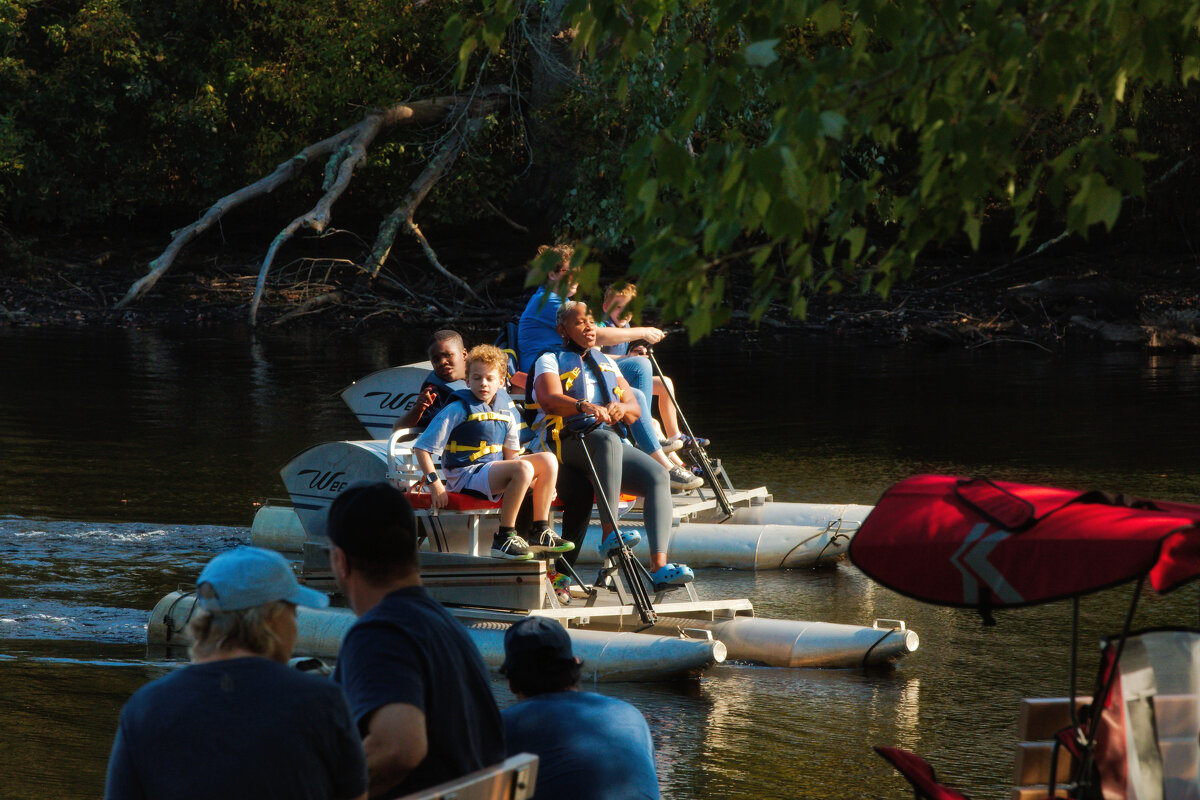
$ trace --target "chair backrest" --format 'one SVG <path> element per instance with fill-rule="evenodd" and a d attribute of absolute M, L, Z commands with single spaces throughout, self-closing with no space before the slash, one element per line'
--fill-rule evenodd
<path fill-rule="evenodd" d="M 538 758 L 528 752 L 509 757 L 499 764 L 488 767 L 465 776 L 404 797 L 399 800 L 489 800 L 525 800 L 533 795 L 535 788 Z"/>
<path fill-rule="evenodd" d="M 1146 800 L 1195 800 L 1200 794 L 1200 630 L 1151 630 L 1130 635 L 1125 642 L 1111 690 L 1096 722 L 1095 762 L 1104 796 L 1109 799 Z M 1110 669 L 1116 656 L 1117 641 L 1108 641 L 1101 663 L 1102 676 Z"/>
<path fill-rule="evenodd" d="M 402 428 L 392 431 L 387 440 L 387 466 L 386 479 L 403 491 L 410 489 L 422 478 L 423 474 L 411 447 L 405 444 L 420 434 L 421 430 L 417 428 Z"/>

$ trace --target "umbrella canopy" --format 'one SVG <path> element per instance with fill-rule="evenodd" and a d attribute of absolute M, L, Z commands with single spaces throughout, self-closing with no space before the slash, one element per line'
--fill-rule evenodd
<path fill-rule="evenodd" d="M 874 580 L 905 595 L 937 604 L 991 609 L 1035 604 L 1076 596 L 1148 575 L 1154 589 L 1164 593 L 1200 574 L 1200 505 L 1148 501 L 1126 496 L 939 475 L 919 475 L 900 482 L 886 492 L 852 540 L 849 554 L 854 563 Z"/>

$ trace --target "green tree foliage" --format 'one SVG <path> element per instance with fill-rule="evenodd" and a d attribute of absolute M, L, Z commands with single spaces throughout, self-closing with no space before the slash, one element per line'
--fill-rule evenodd
<path fill-rule="evenodd" d="M 977 249 L 985 222 L 1001 220 L 1018 248 L 1026 245 L 1040 211 L 1059 210 L 1069 230 L 1086 235 L 1095 224 L 1112 229 L 1126 196 L 1143 193 L 1150 154 L 1141 143 L 1138 126 L 1147 100 L 1193 90 L 1200 71 L 1200 6 L 1168 0 L 1085 0 L 1074 2 L 992 0 L 898 3 L 891 0 L 713 0 L 685 3 L 672 0 L 568 0 L 562 17 L 574 30 L 581 79 L 558 110 L 576 126 L 582 172 L 567 206 L 568 220 L 596 244 L 628 246 L 644 292 L 671 316 L 686 319 L 695 337 L 728 318 L 726 287 L 738 262 L 751 265 L 753 316 L 782 300 L 798 315 L 813 289 L 838 290 L 847 279 L 883 293 L 911 271 L 923 248 L 963 235 Z M 481 12 L 453 19 L 446 34 L 466 76 L 482 51 L 501 55 L 526 30 L 522 20 L 550 4 L 516 0 L 493 0 Z"/>
<path fill-rule="evenodd" d="M 298 150 L 361 118 L 363 108 L 448 90 L 453 61 L 443 50 L 439 30 L 457 4 L 418 4 L 381 0 L 0 0 L 0 212 L 11 224 L 30 222 L 75 223 L 166 207 L 196 211 L 229 190 L 258 178 Z M 395 144 L 379 147 L 363 173 L 374 179 L 381 206 L 393 205 L 406 181 L 405 167 L 422 159 Z"/>

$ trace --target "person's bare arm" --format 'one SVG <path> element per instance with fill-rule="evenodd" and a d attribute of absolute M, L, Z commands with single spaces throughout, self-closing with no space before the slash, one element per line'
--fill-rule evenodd
<path fill-rule="evenodd" d="M 646 340 L 652 345 L 661 341 L 666 336 L 665 332 L 658 328 L 645 326 L 624 328 L 608 326 L 597 326 L 595 344 L 600 347 L 605 347 L 617 344 L 639 340 Z"/>
<path fill-rule="evenodd" d="M 431 496 L 431 504 L 433 508 L 443 508 L 447 503 L 447 489 L 440 479 L 428 485 Z M 414 453 L 423 475 L 435 472 L 435 466 L 430 453 L 418 448 L 414 448 Z"/>
<path fill-rule="evenodd" d="M 541 373 L 535 380 L 535 395 L 539 404 L 547 414 L 569 417 L 579 413 L 593 414 L 600 422 L 608 424 L 613 421 L 605 407 L 584 401 L 577 407 L 575 398 L 563 393 L 562 383 L 558 375 L 553 373 Z"/>
<path fill-rule="evenodd" d="M 408 428 L 416 425 L 425 411 L 431 406 L 436 398 L 436 390 L 431 386 L 426 386 L 416 399 L 412 408 L 394 422 L 393 431 L 403 428 Z"/>
<path fill-rule="evenodd" d="M 374 796 L 397 785 L 423 761 L 428 751 L 425 713 L 411 704 L 393 703 L 377 709 L 372 716 L 363 743 L 368 772 L 368 794 Z"/>

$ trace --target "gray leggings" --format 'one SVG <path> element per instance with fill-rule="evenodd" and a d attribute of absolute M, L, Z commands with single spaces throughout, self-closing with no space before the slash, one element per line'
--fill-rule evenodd
<path fill-rule="evenodd" d="M 670 532 L 672 507 L 668 472 L 649 456 L 633 447 L 626 446 L 612 430 L 601 427 L 589 433 L 582 440 L 574 436 L 562 436 L 562 462 L 577 468 L 590 477 L 592 473 L 586 457 L 589 453 L 600 481 L 596 497 L 597 504 L 601 502 L 600 487 L 611 505 L 612 519 L 616 520 L 616 505 L 621 491 L 643 496 L 643 517 L 651 553 L 666 552 Z"/>

